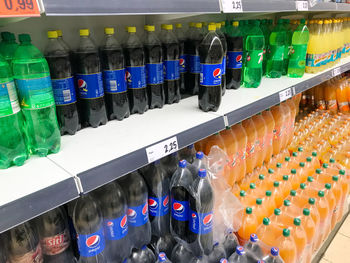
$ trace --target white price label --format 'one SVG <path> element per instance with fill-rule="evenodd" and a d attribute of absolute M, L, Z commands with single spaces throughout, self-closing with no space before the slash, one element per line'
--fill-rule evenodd
<path fill-rule="evenodd" d="M 287 89 L 280 92 L 279 93 L 280 102 L 282 102 L 292 97 L 292 89 L 290 88 Z"/>
<path fill-rule="evenodd" d="M 296 7 L 297 11 L 308 11 L 308 1 L 296 1 Z"/>
<path fill-rule="evenodd" d="M 175 136 L 171 138 L 146 148 L 146 152 L 148 160 L 149 163 L 153 162 L 157 160 L 174 152 L 178 151 L 178 146 L 177 137 Z"/>
<path fill-rule="evenodd" d="M 333 69 L 332 73 L 333 77 L 337 76 L 341 74 L 341 70 L 339 66 L 338 68 Z"/>
<path fill-rule="evenodd" d="M 309 4 L 310 8 L 311 8 L 316 5 L 318 1 L 316 0 L 309 0 Z"/>
<path fill-rule="evenodd" d="M 243 0 L 222 0 L 222 8 L 224 13 L 232 13 L 243 12 L 242 1 Z"/>

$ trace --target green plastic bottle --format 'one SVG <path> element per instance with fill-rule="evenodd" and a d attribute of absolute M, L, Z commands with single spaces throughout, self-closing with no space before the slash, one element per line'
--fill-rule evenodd
<path fill-rule="evenodd" d="M 305 23 L 305 19 L 301 19 L 299 25 L 296 29 L 293 34 L 292 41 L 292 46 L 291 53 L 288 66 L 288 76 L 294 78 L 299 78 L 303 76 L 305 71 L 307 47 L 309 39 L 309 31 Z"/>
<path fill-rule="evenodd" d="M 266 68 L 266 76 L 270 78 L 278 78 L 282 76 L 283 60 L 284 50 L 286 42 L 286 32 L 283 24 L 283 20 L 279 19 L 277 24 L 272 31 L 269 38 L 269 47 L 267 63 Z"/>
<path fill-rule="evenodd" d="M 43 55 L 36 47 L 31 44 L 31 37 L 27 34 L 21 34 L 19 37 L 20 44 L 16 51 L 12 64 L 14 77 L 18 91 L 20 100 L 20 105 L 22 109 L 26 125 L 26 133 L 29 152 L 41 156 L 45 156 L 50 153 L 55 153 L 59 151 L 60 147 L 60 134 L 56 115 L 55 106 L 48 64 Z"/>
<path fill-rule="evenodd" d="M 288 66 L 292 48 L 292 39 L 293 33 L 292 26 L 289 19 L 284 19 L 284 25 L 286 32 L 286 43 L 284 51 L 283 64 L 282 75 L 287 75 L 288 70 Z"/>
<path fill-rule="evenodd" d="M 19 166 L 23 164 L 28 157 L 28 154 L 25 142 L 24 127 L 24 122 L 22 113 L 18 102 L 18 98 L 10 67 L 4 58 L 0 54 L 0 135 L 0 168 L 4 169 L 10 166 L 15 165 Z"/>
<path fill-rule="evenodd" d="M 263 75 L 267 74 L 266 73 L 267 56 L 267 52 L 269 49 L 269 38 L 271 31 L 270 33 L 270 28 L 267 19 L 263 19 L 261 23 L 260 27 L 263 33 L 265 40 L 264 52 L 263 63 Z"/>
<path fill-rule="evenodd" d="M 18 47 L 15 36 L 13 33 L 5 32 L 3 33 L 7 33 L 3 36 L 4 42 L 4 44 L 0 46 L 0 53 L 9 64 L 10 66 L 12 65 L 12 61 L 16 50 Z"/>

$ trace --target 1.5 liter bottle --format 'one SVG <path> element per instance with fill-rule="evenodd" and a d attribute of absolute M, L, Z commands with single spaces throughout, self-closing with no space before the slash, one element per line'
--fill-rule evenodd
<path fill-rule="evenodd" d="M 14 77 L 18 91 L 19 91 L 20 103 L 26 123 L 26 132 L 29 152 L 41 156 L 45 156 L 50 153 L 57 153 L 60 148 L 60 134 L 56 116 L 55 105 L 51 83 L 49 68 L 47 62 L 40 51 L 36 47 L 32 45 L 30 35 L 26 34 L 20 34 L 19 37 L 20 44 L 15 53 L 15 56 L 12 64 Z"/>

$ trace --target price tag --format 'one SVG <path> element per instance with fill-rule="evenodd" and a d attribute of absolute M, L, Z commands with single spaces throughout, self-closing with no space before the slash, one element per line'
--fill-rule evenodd
<path fill-rule="evenodd" d="M 146 148 L 146 152 L 148 160 L 149 163 L 153 162 L 157 160 L 174 152 L 178 151 L 178 146 L 177 137 L 175 136 L 171 138 Z"/>
<path fill-rule="evenodd" d="M 280 102 L 282 102 L 292 97 L 292 89 L 290 88 L 287 89 L 280 92 L 279 93 Z"/>
<path fill-rule="evenodd" d="M 39 6 L 38 8 L 37 0 L 0 0 L 0 17 L 21 17 L 36 16 L 40 16 Z"/>
<path fill-rule="evenodd" d="M 243 0 L 222 0 L 222 8 L 224 13 L 232 13 L 243 12 L 242 1 Z"/>
<path fill-rule="evenodd" d="M 318 0 L 309 0 L 309 4 L 310 8 L 311 8 L 317 4 Z"/>
<path fill-rule="evenodd" d="M 308 1 L 296 1 L 296 7 L 297 11 L 308 11 Z"/>
<path fill-rule="evenodd" d="M 341 70 L 339 66 L 338 68 L 333 69 L 332 74 L 333 77 L 337 76 L 341 74 Z"/>

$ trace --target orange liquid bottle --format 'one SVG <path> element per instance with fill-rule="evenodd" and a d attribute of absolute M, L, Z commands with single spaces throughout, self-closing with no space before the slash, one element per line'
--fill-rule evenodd
<path fill-rule="evenodd" d="M 241 123 L 240 123 L 233 125 L 231 128 L 237 140 L 237 148 L 238 150 L 236 154 L 236 164 L 233 172 L 237 181 L 241 181 L 244 177 L 246 173 L 246 153 L 247 139 L 247 135 Z"/>
<path fill-rule="evenodd" d="M 258 114 L 252 117 L 257 134 L 257 140 L 255 141 L 256 167 L 259 167 L 263 165 L 263 161 L 265 160 L 266 152 L 266 148 L 264 144 L 264 138 L 267 133 L 267 127 L 261 113 L 258 113 Z"/>
<path fill-rule="evenodd" d="M 292 189 L 296 190 L 296 188 L 297 190 L 299 186 L 301 182 L 301 181 L 297 174 L 297 170 L 295 169 L 291 169 L 290 173 L 291 173 L 290 177 L 290 181 L 292 186 Z"/>
<path fill-rule="evenodd" d="M 205 150 L 204 153 L 208 156 L 211 149 L 213 146 L 217 146 L 221 148 L 222 150 L 226 152 L 225 145 L 223 140 L 219 133 L 215 133 L 215 134 L 209 137 L 207 141 L 205 146 Z"/>
<path fill-rule="evenodd" d="M 349 106 L 347 94 L 346 85 L 344 85 L 344 79 L 342 79 L 341 81 L 340 79 L 339 85 L 336 89 L 336 97 L 338 106 L 338 110 L 343 113 L 348 113 L 350 109 Z"/>
<path fill-rule="evenodd" d="M 271 189 L 273 186 L 273 180 L 272 180 L 268 177 L 266 177 L 262 174 L 260 174 L 258 178 L 259 178 L 256 182 L 256 186 L 257 188 L 262 190 L 265 191 Z"/>
<path fill-rule="evenodd" d="M 327 237 L 330 231 L 330 227 L 329 212 L 330 214 L 329 204 L 326 199 L 324 191 L 319 191 L 318 194 L 318 198 L 316 204 L 317 207 L 319 212 L 320 218 L 320 229 L 324 230 L 323 231 L 321 237 L 321 241 L 319 241 L 320 244 L 323 240 L 323 239 Z"/>
<path fill-rule="evenodd" d="M 284 230 L 283 228 L 283 235 L 278 238 L 276 243 L 280 245 L 278 245 L 280 251 L 280 255 L 284 261 L 286 263 L 295 263 L 297 258 L 297 248 L 294 239 L 291 235 L 289 229 L 285 228 Z"/>
<path fill-rule="evenodd" d="M 256 201 L 255 205 L 253 206 L 253 210 L 257 219 L 257 221 L 259 225 L 263 222 L 263 218 L 268 214 L 267 208 L 263 202 L 263 199 L 261 198 L 257 198 Z"/>
<path fill-rule="evenodd" d="M 284 116 L 284 121 L 281 132 L 282 132 L 281 136 L 282 142 L 282 146 L 281 150 L 285 149 L 287 146 L 289 134 L 290 130 L 289 132 L 290 123 L 292 118 L 291 113 L 289 108 L 286 104 L 285 102 L 284 102 L 280 104 L 281 111 L 280 109 L 280 111 Z"/>
<path fill-rule="evenodd" d="M 242 122 L 242 126 L 243 126 L 246 132 L 248 138 L 246 150 L 247 155 L 246 158 L 246 173 L 251 173 L 254 169 L 256 167 L 256 163 L 257 157 L 256 159 L 255 143 L 257 139 L 257 132 L 254 123 L 250 117 Z"/>
<path fill-rule="evenodd" d="M 286 121 L 284 111 L 280 106 L 279 104 L 271 108 L 271 112 L 273 116 L 275 124 L 274 130 L 273 133 L 274 137 L 273 138 L 273 154 L 276 155 L 281 151 L 284 144 L 283 143 L 283 129 L 285 121 Z"/>
<path fill-rule="evenodd" d="M 273 214 L 273 212 L 276 207 L 275 199 L 272 196 L 272 192 L 269 190 L 268 190 L 265 192 L 264 203 L 267 209 L 267 216 L 271 216 L 269 215 Z"/>
<path fill-rule="evenodd" d="M 300 217 L 302 225 L 303 226 L 306 233 L 307 238 L 307 242 L 308 246 L 312 247 L 313 244 L 316 231 L 316 225 L 310 214 L 310 210 L 308 208 L 304 208 L 303 211 L 303 215 Z M 311 254 L 309 254 L 307 259 L 306 262 L 311 262 Z"/>
<path fill-rule="evenodd" d="M 296 245 L 297 251 L 297 258 L 300 259 L 300 262 L 304 262 L 305 258 L 304 252 L 307 242 L 307 236 L 304 228 L 301 224 L 301 220 L 298 218 L 294 218 L 293 223 L 293 224 L 291 227 L 291 233 L 294 239 Z"/>
<path fill-rule="evenodd" d="M 289 176 L 287 175 L 283 175 L 282 177 L 282 181 L 280 182 L 280 186 L 283 198 L 285 198 L 289 195 L 291 188 L 292 190 L 292 185 L 290 181 L 289 180 Z"/>
<path fill-rule="evenodd" d="M 348 196 L 349 190 L 349 183 L 346 177 L 346 173 L 345 170 L 341 170 L 343 169 L 339 170 L 339 175 L 340 181 L 342 188 L 342 200 L 341 202 L 345 207 L 346 203 L 346 197 Z M 342 209 L 344 210 L 344 206 Z"/>
<path fill-rule="evenodd" d="M 326 185 L 325 183 L 325 188 L 324 190 L 326 199 L 328 200 L 329 206 L 330 216 L 331 228 L 332 230 L 337 222 L 337 214 L 336 207 L 337 203 L 336 198 L 333 191 L 332 186 L 331 184 L 327 183 Z"/>
<path fill-rule="evenodd" d="M 268 163 L 270 160 L 272 156 L 273 152 L 273 133 L 275 125 L 275 122 L 272 114 L 270 110 L 271 109 L 268 109 L 264 111 L 263 110 L 262 115 L 265 121 L 266 127 L 266 133 L 264 139 L 264 148 L 266 148 L 265 159 L 264 158 L 265 163 Z"/>
<path fill-rule="evenodd" d="M 276 244 L 276 238 L 278 237 L 278 233 L 273 227 L 269 218 L 268 217 L 264 217 L 266 218 L 263 218 L 263 223 L 257 228 L 257 232 L 256 233 L 259 238 L 263 243 L 264 244 L 268 246 L 267 248 L 263 249 L 264 253 L 267 254 L 270 248 Z"/>
<path fill-rule="evenodd" d="M 309 209 L 311 218 L 315 224 L 316 233 L 315 234 L 314 241 L 312 246 L 312 250 L 314 251 L 318 249 L 322 241 L 322 232 L 320 228 L 320 216 L 319 211 L 316 205 L 316 202 L 314 198 L 310 198 L 308 199 L 308 203 L 306 206 L 307 209 Z"/>
<path fill-rule="evenodd" d="M 239 199 L 241 203 L 245 206 L 253 206 L 255 203 L 255 199 L 250 196 L 247 196 L 246 192 L 243 190 L 241 190 L 239 195 Z"/>
<path fill-rule="evenodd" d="M 336 87 L 329 83 L 325 86 L 324 91 L 324 95 L 327 108 L 327 110 L 328 110 L 333 114 L 337 113 L 338 106 L 337 105 L 336 88 Z"/>
<path fill-rule="evenodd" d="M 249 240 L 251 234 L 256 233 L 256 232 L 258 225 L 257 219 L 251 207 L 247 207 L 244 214 L 242 224 L 240 228 L 237 233 L 240 244 L 244 246 Z"/>
<path fill-rule="evenodd" d="M 280 187 L 278 186 L 280 185 L 278 181 L 275 181 L 273 185 L 272 194 L 273 198 L 275 199 L 276 207 L 280 207 L 283 203 L 283 195 Z"/>
<path fill-rule="evenodd" d="M 226 152 L 229 158 L 229 162 L 226 169 L 227 169 L 227 183 L 232 186 L 233 186 L 236 181 L 236 172 L 234 168 L 237 162 L 236 159 L 237 155 L 236 154 L 238 151 L 237 141 L 234 134 L 230 128 L 226 126 L 226 129 L 220 133 L 225 145 Z"/>

